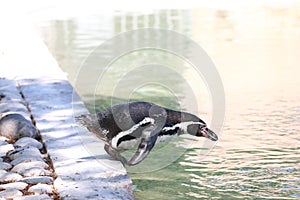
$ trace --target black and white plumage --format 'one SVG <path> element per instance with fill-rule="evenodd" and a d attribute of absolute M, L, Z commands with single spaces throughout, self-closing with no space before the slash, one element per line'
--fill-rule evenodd
<path fill-rule="evenodd" d="M 128 102 L 130 103 L 116 105 L 96 114 L 89 114 L 76 117 L 76 121 L 106 143 L 104 148 L 109 155 L 127 165 L 135 165 L 142 161 L 150 152 L 154 145 L 158 143 L 168 136 L 173 136 L 187 133 L 199 137 L 205 137 L 213 141 L 217 141 L 218 137 L 214 132 L 207 128 L 206 123 L 196 116 L 189 113 L 171 110 L 149 102 Z M 132 158 L 128 162 L 127 159 L 120 155 L 120 152 L 132 148 L 137 144 L 139 144 L 138 148 Z"/>

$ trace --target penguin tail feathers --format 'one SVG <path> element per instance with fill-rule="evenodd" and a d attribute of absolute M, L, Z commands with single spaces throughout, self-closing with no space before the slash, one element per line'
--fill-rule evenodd
<path fill-rule="evenodd" d="M 80 125 L 80 126 L 87 127 L 85 128 L 93 127 L 95 126 L 95 122 L 97 122 L 98 121 L 96 116 L 95 115 L 87 114 L 88 115 L 84 115 L 76 116 L 75 119 L 76 123 Z"/>
<path fill-rule="evenodd" d="M 81 126 L 86 128 L 97 137 L 102 140 L 105 141 L 107 141 L 107 137 L 106 136 L 102 130 L 99 123 L 97 116 L 92 114 L 86 114 L 88 115 L 84 115 L 76 116 L 75 119 L 76 123 Z"/>

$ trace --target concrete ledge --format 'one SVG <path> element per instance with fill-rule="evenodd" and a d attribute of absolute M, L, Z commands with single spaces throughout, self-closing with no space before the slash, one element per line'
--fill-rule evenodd
<path fill-rule="evenodd" d="M 105 199 L 134 199 L 132 188 L 132 183 L 121 163 L 116 161 L 110 161 L 103 148 L 103 143 L 95 137 L 83 129 L 77 127 L 74 121 L 73 112 L 73 104 L 77 112 L 83 113 L 88 112 L 75 93 L 73 95 L 73 88 L 67 81 L 63 80 L 44 79 L 27 79 L 19 80 L 20 88 L 30 106 L 31 111 L 37 126 L 41 133 L 44 142 L 53 164 L 57 178 L 54 182 L 54 186 L 62 199 L 84 199 L 88 198 Z M 93 154 L 94 149 L 98 154 Z"/>
<path fill-rule="evenodd" d="M 104 144 L 84 129 L 78 128 L 74 121 L 74 110 L 78 113 L 85 113 L 87 111 L 79 97 L 74 92 L 72 87 L 44 44 L 37 36 L 32 26 L 24 16 L 17 16 L 18 13 L 13 13 L 13 16 L 9 22 L 3 20 L 0 36 L 0 75 L 10 81 L 15 82 L 18 87 L 12 87 L 11 90 L 12 99 L 17 99 L 18 103 L 25 100 L 25 104 L 28 104 L 32 115 L 40 132 L 48 153 L 52 161 L 57 177 L 54 182 L 54 186 L 61 199 L 135 199 L 132 188 L 132 182 L 120 162 L 110 160 L 103 148 Z M 19 112 L 29 118 L 26 107 L 14 108 L 13 111 Z M 24 100 L 18 96 L 21 91 L 25 98 Z M 13 108 L 13 101 L 7 102 Z M 5 16 L 6 19 L 12 16 Z M 4 107 L 8 105 L 0 104 Z"/>

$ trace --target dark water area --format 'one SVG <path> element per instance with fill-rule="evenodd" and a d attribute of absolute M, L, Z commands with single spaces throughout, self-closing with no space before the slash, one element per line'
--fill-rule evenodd
<path fill-rule="evenodd" d="M 100 110 L 110 105 L 112 100 L 116 103 L 132 100 L 146 100 L 176 109 L 180 108 L 198 115 L 209 124 L 214 114 L 212 110 L 211 97 L 207 86 L 201 77 L 193 77 L 195 74 L 188 63 L 176 56 L 152 50 L 143 50 L 127 54 L 111 64 L 94 91 L 87 90 L 88 85 L 77 85 L 78 73 L 84 61 L 98 45 L 122 32 L 139 28 L 162 28 L 176 31 L 190 38 L 204 48 L 215 64 L 223 83 L 226 98 L 225 117 L 218 142 L 203 155 L 203 139 L 182 138 L 171 142 L 162 147 L 157 147 L 143 163 L 142 165 L 127 169 L 133 181 L 136 196 L 140 199 L 300 199 L 300 193 L 300 67 L 300 3 L 287 6 L 261 6 L 241 7 L 237 9 L 209 8 L 198 8 L 182 10 L 116 11 L 109 14 L 100 14 L 45 21 L 38 25 L 41 34 L 49 49 L 91 110 L 95 109 Z M 174 67 L 191 86 L 198 104 L 195 110 L 190 110 L 191 101 L 184 88 L 179 81 L 164 70 L 145 73 L 137 73 L 119 87 L 125 89 L 118 92 L 113 92 L 118 84 L 126 74 L 137 67 L 149 63 L 158 63 Z M 146 76 L 161 78 L 176 89 L 171 90 L 158 84 L 149 84 L 136 87 L 140 80 L 144 80 Z M 101 63 L 91 62 L 91 74 L 85 74 L 87 80 L 93 75 L 93 67 L 101 67 Z M 130 95 L 125 92 L 127 88 L 136 88 Z M 142 170 L 157 164 L 156 170 Z M 102 54 L 110 54 L 109 50 L 103 49 Z"/>

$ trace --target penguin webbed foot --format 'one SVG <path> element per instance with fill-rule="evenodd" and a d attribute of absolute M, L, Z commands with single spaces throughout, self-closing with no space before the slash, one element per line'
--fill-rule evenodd
<path fill-rule="evenodd" d="M 120 154 L 119 152 L 107 144 L 105 144 L 104 148 L 106 152 L 110 155 L 112 160 L 116 160 L 120 161 L 123 165 L 124 166 L 128 163 L 126 158 L 121 155 Z"/>

